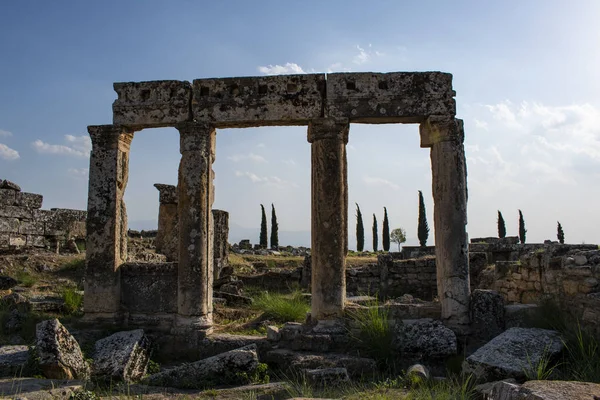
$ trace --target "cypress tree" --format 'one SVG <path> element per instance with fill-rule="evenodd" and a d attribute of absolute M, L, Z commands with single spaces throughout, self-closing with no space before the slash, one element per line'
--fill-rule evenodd
<path fill-rule="evenodd" d="M 418 237 L 421 247 L 425 247 L 426 245 L 429 233 L 429 229 L 426 217 L 426 211 L 423 196 L 421 191 L 418 191 L 419 197 L 419 204 L 418 227 Z"/>
<path fill-rule="evenodd" d="M 498 211 L 497 228 L 498 226 L 498 237 L 501 238 L 505 238 L 506 236 L 506 229 L 505 222 L 502 215 L 500 211 Z"/>
<path fill-rule="evenodd" d="M 560 222 L 557 222 L 557 237 L 560 244 L 564 244 L 564 232 Z"/>
<path fill-rule="evenodd" d="M 277 250 L 279 245 L 278 238 L 278 226 L 276 214 L 275 209 L 273 203 L 272 205 L 271 230 L 270 240 L 270 244 L 271 248 L 271 249 Z"/>
<path fill-rule="evenodd" d="M 522 212 L 519 209 L 519 236 L 521 244 L 524 244 L 526 240 L 526 234 L 527 230 L 525 228 L 525 224 Z"/>
<path fill-rule="evenodd" d="M 261 226 L 259 244 L 261 248 L 267 248 L 268 244 L 267 239 L 267 223 L 265 211 L 264 207 L 261 203 L 262 216 L 261 221 Z"/>
<path fill-rule="evenodd" d="M 378 235 L 377 220 L 375 214 L 373 214 L 373 225 L 372 229 L 373 241 L 373 251 L 376 252 L 378 251 Z"/>
<path fill-rule="evenodd" d="M 357 213 L 356 215 L 357 219 L 356 232 L 357 246 L 357 250 L 358 252 L 362 252 L 364 248 L 364 229 L 361 211 L 357 203 L 355 203 L 357 208 Z"/>
<path fill-rule="evenodd" d="M 387 252 L 390 250 L 390 236 L 389 223 L 386 206 L 385 208 L 384 206 L 384 214 L 383 227 L 382 238 L 383 250 Z"/>

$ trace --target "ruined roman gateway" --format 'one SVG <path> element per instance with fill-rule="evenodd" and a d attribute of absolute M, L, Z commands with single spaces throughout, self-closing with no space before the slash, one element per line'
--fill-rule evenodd
<path fill-rule="evenodd" d="M 282 125 L 307 125 L 311 153 L 312 321 L 333 321 L 343 315 L 345 298 L 345 261 L 348 245 L 348 198 L 346 146 L 351 123 L 418 123 L 422 147 L 430 149 L 432 175 L 438 291 L 444 322 L 455 331 L 465 331 L 469 321 L 469 285 L 467 233 L 467 195 L 463 124 L 456 116 L 452 74 L 437 72 L 394 72 L 390 73 L 341 73 L 206 79 L 188 81 L 157 81 L 113 84 L 118 97 L 113 106 L 113 125 L 88 126 L 93 146 L 90 159 L 85 292 L 85 312 L 87 320 L 159 325 L 172 333 L 208 332 L 212 324 L 212 206 L 214 195 L 212 164 L 215 158 L 216 129 Z M 123 197 L 128 178 L 129 148 L 135 132 L 154 127 L 174 127 L 179 131 L 181 158 L 178 177 L 179 253 L 178 262 L 149 265 L 131 265 L 125 262 L 127 250 L 127 220 Z"/>

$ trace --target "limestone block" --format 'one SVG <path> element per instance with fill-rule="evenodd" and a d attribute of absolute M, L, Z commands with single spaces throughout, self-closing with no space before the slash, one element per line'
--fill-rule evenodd
<path fill-rule="evenodd" d="M 32 247 L 38 247 L 42 248 L 47 246 L 47 242 L 45 236 L 37 235 L 26 235 L 26 245 Z"/>
<path fill-rule="evenodd" d="M 43 222 L 39 222 L 34 220 L 23 220 L 20 224 L 19 229 L 19 233 L 27 235 L 44 235 L 44 228 L 45 224 Z"/>
<path fill-rule="evenodd" d="M 310 119 L 322 117 L 323 95 L 325 84 L 325 74 L 305 74 L 303 75 L 290 75 L 213 79 L 201 79 L 193 81 L 193 91 L 192 108 L 194 119 L 210 122 L 219 127 L 242 127 L 272 125 L 306 125 Z"/>
<path fill-rule="evenodd" d="M 325 117 L 343 117 L 348 118 L 353 122 L 386 123 L 416 123 L 431 115 L 442 115 L 455 116 L 456 108 L 454 97 L 455 93 L 452 89 L 452 74 L 437 72 L 395 72 L 393 73 L 335 73 L 327 75 L 327 88 Z"/>
<path fill-rule="evenodd" d="M 478 380 L 485 381 L 499 380 L 511 377 L 517 379 L 525 378 L 525 370 L 533 366 L 537 366 L 542 357 L 554 357 L 563 350 L 564 344 L 558 332 L 554 331 L 535 328 L 515 328 L 508 330 L 493 339 L 466 359 L 463 364 L 463 374 L 473 374 Z"/>
<path fill-rule="evenodd" d="M 20 223 L 19 219 L 15 218 L 5 217 L 0 217 L 0 232 L 4 232 L 17 233 L 19 232 Z"/>
<path fill-rule="evenodd" d="M 396 328 L 396 346 L 404 353 L 420 355 L 424 358 L 441 358 L 456 354 L 457 350 L 457 341 L 456 336 L 453 331 L 445 327 L 440 321 L 427 318 L 413 320 L 404 320 Z"/>
<path fill-rule="evenodd" d="M 34 209 L 38 209 L 42 207 L 43 197 L 42 195 L 38 194 L 23 192 L 17 192 L 15 195 L 15 205 L 28 208 Z"/>
<path fill-rule="evenodd" d="M 93 375 L 112 381 L 118 381 L 133 382 L 142 378 L 146 372 L 149 360 L 149 351 L 150 343 L 142 329 L 116 333 L 95 343 L 94 352 Z"/>
<path fill-rule="evenodd" d="M 146 313 L 150 314 L 161 313 L 173 313 L 177 312 L 177 263 L 142 263 L 128 262 L 121 265 L 121 302 L 123 307 L 133 313 Z"/>
<path fill-rule="evenodd" d="M 26 365 L 29 357 L 28 346 L 24 345 L 8 345 L 0 347 L 0 376 L 5 377 L 10 377 L 21 376 L 23 369 Z"/>
<path fill-rule="evenodd" d="M 486 339 L 490 339 L 496 336 L 502 332 L 505 326 L 505 307 L 503 297 L 497 292 L 490 290 L 475 289 L 472 293 L 470 304 L 471 322 L 474 333 L 480 338 Z"/>
<path fill-rule="evenodd" d="M 12 206 L 15 202 L 16 194 L 17 192 L 13 190 L 9 189 L 0 189 L 0 204 L 1 206 L 8 205 Z"/>
<path fill-rule="evenodd" d="M 33 219 L 33 210 L 25 208 L 16 206 L 5 206 L 0 208 L 0 217 L 4 217 L 24 219 Z"/>
<path fill-rule="evenodd" d="M 574 295 L 578 293 L 579 287 L 579 282 L 574 280 L 565 280 L 562 285 L 563 287 L 564 293 L 567 295 Z"/>
<path fill-rule="evenodd" d="M 9 237 L 9 246 L 12 247 L 22 247 L 26 246 L 26 236 L 18 234 L 10 234 Z"/>
<path fill-rule="evenodd" d="M 318 368 L 316 369 L 309 369 L 304 371 L 307 381 L 311 386 L 323 388 L 328 387 L 326 388 L 332 387 L 346 385 L 350 380 L 348 372 L 345 368 Z"/>
<path fill-rule="evenodd" d="M 163 184 L 157 183 L 153 185 L 159 192 L 159 204 L 177 204 L 178 200 L 177 199 L 178 194 L 177 191 L 177 186 L 173 185 Z"/>
<path fill-rule="evenodd" d="M 590 278 L 586 278 L 579 286 L 579 292 L 583 294 L 586 294 L 594 292 L 598 287 L 599 284 L 599 280 L 595 278 L 591 277 Z"/>
<path fill-rule="evenodd" d="M 191 86 L 188 81 L 155 81 L 114 83 L 113 87 L 119 96 L 113 104 L 113 124 L 131 127 L 156 127 L 172 125 L 181 122 L 191 120 L 190 104 L 191 98 Z"/>
<path fill-rule="evenodd" d="M 247 346 L 198 361 L 180 366 L 166 371 L 157 373 L 149 376 L 143 381 L 148 385 L 195 389 L 206 387 L 211 387 L 223 385 L 245 384 L 249 383 L 249 379 L 256 371 L 258 367 L 257 347 L 255 343 Z"/>
<path fill-rule="evenodd" d="M 8 180 L 0 180 L 0 189 L 9 189 L 18 192 L 22 191 L 21 190 L 20 186 L 15 183 Z"/>
<path fill-rule="evenodd" d="M 68 331 L 57 319 L 53 319 L 40 322 L 36 326 L 36 349 L 39 359 L 39 365 L 43 373 L 47 378 L 56 379 L 85 379 L 89 377 L 89 367 L 87 363 L 84 359 L 78 343 Z"/>
<path fill-rule="evenodd" d="M 0 233 L 0 248 L 5 248 L 9 246 L 10 240 L 10 235 L 6 233 Z"/>

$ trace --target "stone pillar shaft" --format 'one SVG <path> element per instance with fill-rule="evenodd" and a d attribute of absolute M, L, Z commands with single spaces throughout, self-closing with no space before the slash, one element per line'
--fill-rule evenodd
<path fill-rule="evenodd" d="M 193 325 L 200 328 L 209 328 L 212 324 L 212 289 L 213 279 L 212 234 L 213 228 L 211 207 L 213 202 L 212 165 L 215 155 L 215 144 L 216 136 L 214 127 L 199 123 L 185 123 L 176 126 L 180 133 L 180 149 L 182 155 L 179 168 L 178 187 L 179 246 L 178 279 L 178 306 L 179 322 L 183 325 Z"/>
<path fill-rule="evenodd" d="M 312 294 L 311 315 L 314 320 L 335 319 L 343 315 L 346 290 L 345 259 L 347 248 L 347 206 L 348 202 L 346 153 L 345 148 L 348 140 L 349 124 L 348 120 L 321 119 L 311 121 L 308 130 L 308 140 L 311 144 L 311 220 Z"/>
<path fill-rule="evenodd" d="M 178 214 L 177 188 L 175 185 L 157 184 L 153 185 L 159 190 L 159 201 L 158 228 L 155 240 L 156 251 L 166 256 L 168 262 L 177 261 L 179 253 Z"/>
<path fill-rule="evenodd" d="M 228 265 L 229 243 L 228 245 L 229 223 L 229 213 L 222 210 L 212 210 L 213 222 L 213 232 L 214 236 L 213 241 L 213 271 L 214 279 L 217 280 L 220 276 L 221 270 Z"/>
<path fill-rule="evenodd" d="M 431 149 L 432 183 L 434 202 L 434 221 L 438 296 L 441 302 L 442 316 L 448 326 L 458 332 L 467 332 L 469 323 L 469 303 L 470 293 L 467 224 L 467 199 L 466 166 L 463 141 L 464 137 L 462 121 L 443 117 L 431 117 L 421 126 L 422 138 Z"/>
<path fill-rule="evenodd" d="M 90 157 L 88 202 L 86 227 L 87 231 L 86 246 L 86 267 L 84 309 L 86 313 L 115 315 L 120 310 L 120 280 L 119 267 L 127 259 L 127 216 L 123 197 L 128 178 L 129 151 L 133 133 L 120 126 L 112 125 L 87 127 L 92 141 L 92 149 Z"/>

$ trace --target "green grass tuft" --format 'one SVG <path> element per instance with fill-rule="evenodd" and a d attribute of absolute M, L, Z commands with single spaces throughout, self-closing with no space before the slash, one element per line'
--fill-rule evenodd
<path fill-rule="evenodd" d="M 16 274 L 15 280 L 16 279 L 19 283 L 20 285 L 26 287 L 30 287 L 34 286 L 37 282 L 38 278 L 30 273 L 25 271 L 21 271 Z"/>
<path fill-rule="evenodd" d="M 63 291 L 64 306 L 66 314 L 73 314 L 78 313 L 81 309 L 83 302 L 83 296 L 73 289 L 68 288 Z"/>
<path fill-rule="evenodd" d="M 299 290 L 287 295 L 286 294 L 264 292 L 254 299 L 254 307 L 259 310 L 263 311 L 265 317 L 278 322 L 302 322 L 306 319 L 306 315 L 310 310 L 310 306 L 307 300 Z"/>
<path fill-rule="evenodd" d="M 394 357 L 394 353 L 393 343 L 394 335 L 391 327 L 389 323 L 389 309 L 380 303 L 377 298 L 373 301 L 368 303 L 365 308 L 356 309 L 348 311 L 348 316 L 358 328 L 359 334 L 351 333 L 351 337 L 356 341 L 358 345 L 365 349 L 369 355 L 379 362 L 385 364 Z"/>

